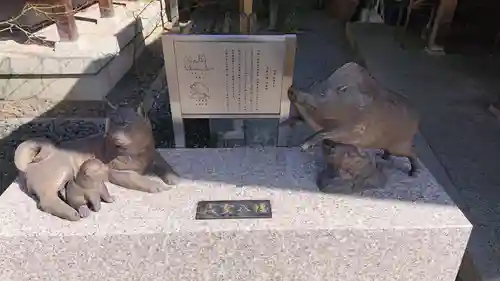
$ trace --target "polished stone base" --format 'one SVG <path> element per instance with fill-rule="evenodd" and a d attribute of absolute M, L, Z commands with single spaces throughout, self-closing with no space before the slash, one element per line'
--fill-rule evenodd
<path fill-rule="evenodd" d="M 409 178 L 398 168 L 387 174 L 389 180 L 385 186 L 354 195 L 321 193 L 316 187 L 315 180 L 319 165 L 312 154 L 301 152 L 299 148 L 235 148 L 231 149 L 171 149 L 161 151 L 184 179 L 179 186 L 163 193 L 149 194 L 127 190 L 110 184 L 110 192 L 118 199 L 113 204 L 104 204 L 102 210 L 78 222 L 65 221 L 37 210 L 35 202 L 20 190 L 17 183 L 13 183 L 0 198 L 0 280 L 215 280 L 302 280 L 349 281 L 353 280 L 450 281 L 455 279 L 472 227 L 469 222 L 427 170 L 422 171 L 417 178 Z M 272 219 L 255 219 L 195 220 L 197 202 L 207 200 L 241 200 L 245 199 L 270 200 L 272 207 Z"/>

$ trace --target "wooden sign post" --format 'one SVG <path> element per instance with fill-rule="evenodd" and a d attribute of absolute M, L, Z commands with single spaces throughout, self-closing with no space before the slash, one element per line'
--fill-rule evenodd
<path fill-rule="evenodd" d="M 57 29 L 61 42 L 77 41 L 78 37 L 78 33 L 71 0 L 58 0 L 52 10 L 54 15 L 54 19 L 56 23 Z"/>
<path fill-rule="evenodd" d="M 98 1 L 100 12 L 101 18 L 110 18 L 114 16 L 114 8 L 112 0 L 99 0 L 99 3 Z"/>

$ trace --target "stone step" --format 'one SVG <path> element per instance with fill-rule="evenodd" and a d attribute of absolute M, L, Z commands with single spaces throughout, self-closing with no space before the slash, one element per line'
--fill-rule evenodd
<path fill-rule="evenodd" d="M 0 99 L 14 101 L 36 98 L 56 101 L 67 100 L 102 100 L 128 70 L 147 45 L 158 39 L 166 26 L 162 26 L 162 14 L 160 1 L 137 2 L 128 2 L 126 6 L 116 5 L 116 17 L 107 19 L 98 19 L 97 24 L 89 21 L 77 21 L 80 37 L 76 42 L 66 43 L 58 43 L 55 48 L 25 44 L 20 44 L 12 40 L 0 42 Z M 41 30 L 37 35 L 52 41 L 58 41 L 57 32 L 54 24 Z M 97 5 L 95 5 L 77 15 L 91 19 L 95 19 L 99 13 Z"/>
<path fill-rule="evenodd" d="M 482 66 L 489 66 L 486 61 L 494 61 L 494 58 L 475 58 L 456 55 L 434 56 L 427 53 L 422 49 L 402 49 L 400 43 L 395 40 L 396 30 L 392 27 L 374 24 L 358 23 L 347 26 L 349 38 L 360 58 L 375 77 L 388 88 L 410 98 L 421 114 L 420 129 L 437 156 L 441 172 L 431 171 L 448 183 L 443 186 L 475 227 L 469 243 L 466 257 L 460 273 L 463 280 L 500 281 L 500 253 L 498 249 L 500 242 L 498 231 L 500 224 L 500 212 L 498 205 L 500 194 L 497 187 L 500 179 L 497 175 L 498 150 L 500 129 L 496 117 L 489 112 L 487 106 L 478 106 L 477 100 L 488 100 L 488 84 L 482 76 L 484 72 L 474 71 Z M 469 279 L 478 274 L 478 279 Z"/>
<path fill-rule="evenodd" d="M 133 40 L 140 32 L 149 31 L 162 23 L 155 22 L 160 20 L 160 3 L 156 1 L 129 2 L 126 6 L 119 5 L 115 6 L 115 16 L 111 18 L 100 18 L 100 13 L 98 5 L 93 5 L 83 11 L 76 13 L 78 17 L 97 21 L 95 22 L 82 20 L 76 21 L 80 39 L 74 42 L 58 43 L 55 48 L 33 44 L 22 44 L 12 40 L 7 40 L 0 43 L 1 48 L 0 59 L 0 74 L 7 75 L 13 75 L 84 74 L 96 74 L 101 69 Z M 56 25 L 52 24 L 38 31 L 33 35 L 51 42 L 58 42 L 59 38 Z"/>
<path fill-rule="evenodd" d="M 384 187 L 353 195 L 327 194 L 319 192 L 315 184 L 315 176 L 320 165 L 317 155 L 301 152 L 299 148 L 235 148 L 231 149 L 169 149 L 159 151 L 183 178 L 179 185 L 163 193 L 149 194 L 128 190 L 109 184 L 110 192 L 117 198 L 113 204 L 103 204 L 101 211 L 79 222 L 65 221 L 38 210 L 34 201 L 21 191 L 17 183 L 13 183 L 0 198 L 0 252 L 1 280 L 55 280 L 110 280 L 119 275 L 122 280 L 140 279 L 144 275 L 151 280 L 305 280 L 403 280 L 407 281 L 436 280 L 454 281 L 472 226 L 428 171 L 424 168 L 417 178 L 409 178 L 398 170 L 387 170 L 388 184 Z M 196 220 L 197 202 L 208 200 L 270 200 L 272 219 L 250 219 Z"/>

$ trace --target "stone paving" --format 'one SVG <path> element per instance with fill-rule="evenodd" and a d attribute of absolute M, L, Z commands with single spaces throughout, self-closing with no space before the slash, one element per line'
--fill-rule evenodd
<path fill-rule="evenodd" d="M 474 226 L 468 248 L 483 280 L 493 281 L 500 280 L 500 175 L 498 171 L 500 155 L 500 121 L 488 111 L 488 104 L 496 98 L 500 85 L 498 77 L 499 61 L 495 56 L 467 57 L 457 55 L 431 56 L 422 51 L 413 50 L 403 51 L 394 39 L 394 30 L 387 26 L 372 24 L 354 24 L 350 29 L 360 52 L 373 75 L 387 87 L 408 96 L 421 113 L 420 131 L 444 169 L 440 172 L 431 170 L 437 178 L 449 178 L 451 182 L 442 184 Z"/>

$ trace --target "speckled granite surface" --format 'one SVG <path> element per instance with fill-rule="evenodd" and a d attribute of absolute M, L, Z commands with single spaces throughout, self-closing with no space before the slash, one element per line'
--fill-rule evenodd
<path fill-rule="evenodd" d="M 320 193 L 315 186 L 314 179 L 318 164 L 313 154 L 301 152 L 298 148 L 228 149 L 196 149 L 164 150 L 164 154 L 184 178 L 180 186 L 159 194 L 147 194 L 110 186 L 110 191 L 118 198 L 115 203 L 104 205 L 101 211 L 80 222 L 67 222 L 38 211 L 34 202 L 20 191 L 15 182 L 0 198 L 0 280 L 218 280 L 326 280 L 330 281 L 371 280 L 434 280 L 454 280 L 471 230 L 471 225 L 426 169 L 416 178 L 407 178 L 401 169 L 388 169 L 388 185 L 365 193 L 350 195 Z M 268 199 L 272 201 L 273 218 L 257 220 L 222 220 L 194 221 L 196 203 L 201 200 L 220 200 L 224 199 Z"/>

